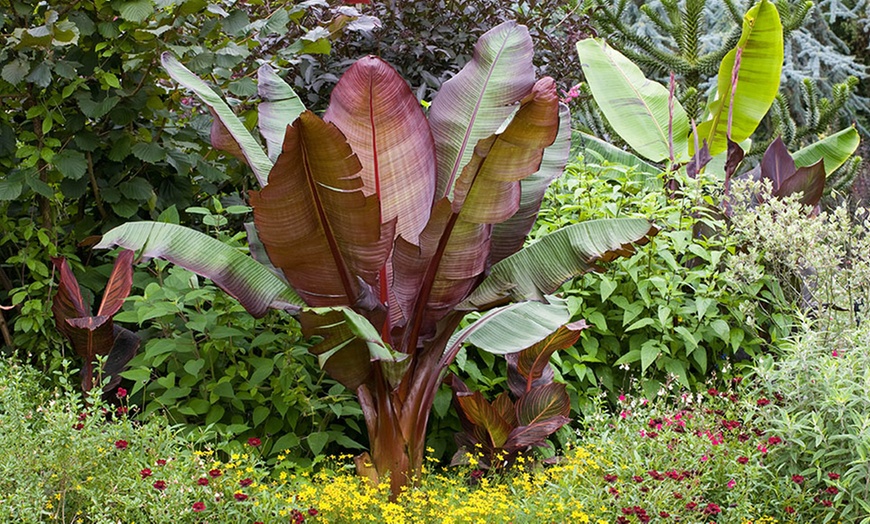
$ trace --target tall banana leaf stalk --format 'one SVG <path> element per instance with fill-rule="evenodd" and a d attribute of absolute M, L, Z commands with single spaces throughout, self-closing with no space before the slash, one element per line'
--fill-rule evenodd
<path fill-rule="evenodd" d="M 567 279 L 594 268 L 596 262 L 632 253 L 632 243 L 644 242 L 656 229 L 645 219 L 600 220 L 569 226 L 523 248 L 548 184 L 563 172 L 570 146 L 570 118 L 567 108 L 560 105 L 552 78 L 534 79 L 531 39 L 526 27 L 507 22 L 486 33 L 476 45 L 473 59 L 441 89 L 426 115 L 404 80 L 388 64 L 373 56 L 360 59 L 341 77 L 323 119 L 304 109 L 295 94 L 267 65 L 259 71 L 259 127 L 267 148 L 265 152 L 219 96 L 168 53 L 163 64 L 176 81 L 197 93 L 215 116 L 212 144 L 239 157 L 250 166 L 263 188 L 248 194 L 255 221 L 247 227 L 252 258 L 192 229 L 155 222 L 130 223 L 107 232 L 98 247 L 122 246 L 139 251 L 142 257 L 161 257 L 211 279 L 257 317 L 276 307 L 298 316 L 305 334 L 315 341 L 310 349 L 331 376 L 357 394 L 367 426 L 371 454 L 358 458 L 358 469 L 377 482 L 389 472 L 394 495 L 421 471 L 427 424 L 435 394 L 462 344 L 469 342 L 494 353 L 509 354 L 536 344 L 572 320 L 564 302 L 550 295 Z M 478 321 L 456 333 L 462 319 L 469 311 L 483 311 Z"/>

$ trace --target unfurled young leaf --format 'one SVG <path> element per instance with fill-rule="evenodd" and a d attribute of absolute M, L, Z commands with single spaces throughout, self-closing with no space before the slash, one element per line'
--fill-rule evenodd
<path fill-rule="evenodd" d="M 102 370 L 102 375 L 112 375 L 106 390 L 114 389 L 120 381 L 120 374 L 138 350 L 140 340 L 134 334 L 123 328 L 113 325 L 112 317 L 118 312 L 132 287 L 132 263 L 134 252 L 124 249 L 118 256 L 103 295 L 102 303 L 96 315 L 92 315 L 83 301 L 78 283 L 66 260 L 62 258 L 51 259 L 60 276 L 58 291 L 53 300 L 52 310 L 58 330 L 70 340 L 74 350 L 84 361 L 83 367 L 82 390 L 88 392 L 94 385 L 94 365 L 98 356 L 108 356 Z"/>

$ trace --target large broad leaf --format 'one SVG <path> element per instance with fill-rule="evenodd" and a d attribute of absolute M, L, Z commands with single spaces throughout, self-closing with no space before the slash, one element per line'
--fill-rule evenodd
<path fill-rule="evenodd" d="M 99 309 L 97 315 L 101 315 L 112 316 L 119 311 L 123 304 L 125 299 L 129 296 L 132 286 L 133 274 L 132 264 L 134 256 L 134 252 L 130 250 L 122 250 L 117 257 L 104 292 L 100 308 Z"/>
<path fill-rule="evenodd" d="M 548 419 L 542 420 L 533 424 L 516 428 L 512 430 L 504 446 L 505 449 L 512 450 L 521 450 L 533 446 L 540 446 L 545 444 L 546 439 L 564 425 L 570 422 L 570 418 L 560 415 Z"/>
<path fill-rule="evenodd" d="M 539 170 L 544 149 L 554 141 L 558 131 L 558 100 L 553 79 L 545 78 L 538 82 L 501 133 L 488 137 L 477 144 L 472 158 L 463 170 L 456 184 L 452 204 L 445 196 L 433 209 L 429 223 L 421 234 L 419 247 L 398 242 L 395 266 L 397 298 L 416 298 L 414 317 L 416 330 L 425 335 L 429 334 L 437 322 L 470 292 L 485 267 L 489 252 L 489 242 L 492 224 L 508 220 L 520 207 L 520 181 Z"/>
<path fill-rule="evenodd" d="M 277 75 L 270 65 L 264 63 L 258 70 L 258 94 L 262 100 L 258 106 L 258 125 L 260 132 L 266 143 L 269 158 L 273 163 L 281 152 L 286 129 L 306 108 L 302 101 L 289 85 Z"/>
<path fill-rule="evenodd" d="M 501 416 L 496 408 L 485 399 L 479 391 L 469 392 L 459 380 L 454 377 L 452 383 L 456 399 L 462 414 L 469 423 L 478 428 L 467 428 L 467 430 L 472 429 L 472 433 L 478 438 L 485 436 L 486 440 L 482 442 L 488 448 L 500 448 L 507 440 L 512 428 L 510 424 Z M 481 427 L 485 432 L 473 430 Z M 461 384 L 461 388 L 456 387 Z"/>
<path fill-rule="evenodd" d="M 496 132 L 515 109 L 514 104 L 526 95 L 534 84 L 533 45 L 527 29 L 513 22 L 505 22 L 490 30 L 480 38 L 475 46 L 472 60 L 455 76 L 444 83 L 429 110 L 429 120 L 436 146 L 437 176 L 436 199 L 452 195 L 453 186 L 462 169 L 470 161 L 473 149 L 478 142 Z"/>
<path fill-rule="evenodd" d="M 361 176 L 366 195 L 376 194 L 380 201 L 382 223 L 397 219 L 396 234 L 415 244 L 428 219 L 435 188 L 435 159 L 433 138 L 421 106 L 405 81 L 389 64 L 376 57 L 367 57 L 359 60 L 345 72 L 331 94 L 330 104 L 323 118 L 340 129 L 362 164 Z"/>
<path fill-rule="evenodd" d="M 326 123 L 309 111 L 305 111 L 287 130 L 283 150 L 270 174 L 270 184 L 259 191 L 250 191 L 250 198 L 259 240 L 263 243 L 272 263 L 281 270 L 295 290 L 312 306 L 332 306 L 353 305 L 370 293 L 368 286 L 376 286 L 392 245 L 394 221 L 381 226 L 379 201 L 375 195 L 365 196 L 360 173 L 362 166 L 336 125 Z"/>
<path fill-rule="evenodd" d="M 823 195 L 826 178 L 823 160 L 820 160 L 812 165 L 799 168 L 789 177 L 783 181 L 778 190 L 774 192 L 774 195 L 781 198 L 798 193 L 803 193 L 799 201 L 804 205 L 813 206 L 817 206 Z"/>
<path fill-rule="evenodd" d="M 688 118 L 682 106 L 674 99 L 673 116 L 669 109 L 669 90 L 662 85 L 645 78 L 642 72 L 635 64 L 601 40 L 589 38 L 576 43 L 584 75 L 596 102 L 610 125 L 638 154 L 653 161 L 660 162 L 670 158 L 671 141 L 673 137 L 673 151 L 677 161 L 687 158 L 689 125 Z"/>
<path fill-rule="evenodd" d="M 829 175 L 843 164 L 853 154 L 860 144 L 860 137 L 855 127 L 850 127 L 824 138 L 793 153 L 794 164 L 798 167 L 810 166 L 820 160 L 824 160 L 825 174 Z"/>
<path fill-rule="evenodd" d="M 643 244 L 658 230 L 645 219 L 621 218 L 594 220 L 572 225 L 556 231 L 542 238 L 492 267 L 489 276 L 456 309 L 482 309 L 511 300 L 542 300 L 545 295 L 552 292 L 568 279 L 594 269 L 598 261 L 608 261 L 620 256 L 627 256 L 635 252 L 631 244 Z"/>
<path fill-rule="evenodd" d="M 168 223 L 148 222 L 131 222 L 110 230 L 103 237 L 97 248 L 110 248 L 117 245 L 139 251 L 141 256 L 165 259 L 210 279 L 241 303 L 246 310 L 256 317 L 263 317 L 270 307 L 294 312 L 306 304 L 288 285 L 263 266 L 236 249 L 195 230 Z"/>
<path fill-rule="evenodd" d="M 469 326 L 453 334 L 445 347 L 441 361 L 445 366 L 451 362 L 464 343 L 470 343 L 493 354 L 506 354 L 521 351 L 543 340 L 570 321 L 570 313 L 564 303 L 551 298 L 552 302 L 519 302 L 490 310 Z"/>
<path fill-rule="evenodd" d="M 778 192 L 784 180 L 793 175 L 796 169 L 795 163 L 781 138 L 777 137 L 768 147 L 762 158 L 761 164 L 761 176 L 772 181 L 774 194 Z"/>
<path fill-rule="evenodd" d="M 140 340 L 136 334 L 129 330 L 114 324 L 114 342 L 111 350 L 107 357 L 102 369 L 102 373 L 103 377 L 110 376 L 111 378 L 108 384 L 104 387 L 104 391 L 108 391 L 113 389 L 118 386 L 121 380 L 121 374 L 126 368 L 128 363 L 136 354 L 140 346 Z"/>
<path fill-rule="evenodd" d="M 519 398 L 516 404 L 517 416 L 519 423 L 524 426 L 532 425 L 557 416 L 567 417 L 570 412 L 570 399 L 567 394 L 565 384 L 552 383 L 535 388 Z"/>
<path fill-rule="evenodd" d="M 735 48 L 726 54 L 719 68 L 717 98 L 709 105 L 710 119 L 697 127 L 698 143 L 706 140 L 714 157 L 727 149 L 729 113 L 731 117 L 731 140 L 738 143 L 748 138 L 755 130 L 769 109 L 779 89 L 783 60 L 783 34 L 782 25 L 776 7 L 769 0 L 762 0 L 747 12 L 744 18 L 742 35 Z M 740 55 L 736 88 L 732 97 L 732 74 L 739 49 Z"/>
<path fill-rule="evenodd" d="M 254 173 L 261 185 L 266 186 L 268 179 L 268 174 L 272 167 L 272 163 L 251 134 L 222 98 L 203 81 L 179 62 L 170 52 L 165 52 L 160 56 L 163 66 L 172 78 L 180 84 L 190 89 L 205 103 L 216 118 L 212 133 L 213 137 L 222 141 L 228 133 Z"/>
<path fill-rule="evenodd" d="M 522 390 L 518 394 L 514 389 L 513 384 L 509 384 L 514 392 L 518 397 L 532 389 L 538 379 L 542 377 L 550 367 L 550 359 L 555 351 L 571 347 L 579 338 L 582 330 L 588 328 L 588 324 L 583 319 L 563 326 L 543 340 L 517 353 L 508 356 L 515 357 L 508 359 L 509 373 L 513 370 L 524 382 Z"/>
<path fill-rule="evenodd" d="M 533 227 L 546 191 L 550 184 L 563 173 L 570 154 L 571 142 L 571 120 L 569 107 L 561 104 L 559 114 L 559 128 L 557 136 L 553 144 L 544 150 L 540 168 L 537 172 L 521 181 L 521 198 L 519 208 L 510 219 L 494 225 L 491 237 L 490 264 L 494 264 L 521 249 L 528 234 Z"/>

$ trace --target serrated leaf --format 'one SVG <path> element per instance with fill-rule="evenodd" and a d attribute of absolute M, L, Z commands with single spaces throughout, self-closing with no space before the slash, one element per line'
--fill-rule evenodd
<path fill-rule="evenodd" d="M 154 189 L 146 179 L 137 177 L 120 185 L 119 189 L 120 189 L 122 195 L 131 200 L 142 201 L 146 201 L 151 198 Z"/>
<path fill-rule="evenodd" d="M 151 0 L 133 0 L 135 1 L 125 2 L 119 6 L 118 11 L 121 17 L 126 21 L 139 23 L 145 20 L 154 13 L 154 7 Z"/>
<path fill-rule="evenodd" d="M 0 177 L 0 201 L 4 201 L 15 200 L 21 195 L 24 185 L 23 183 L 24 175 L 21 171 Z"/>
<path fill-rule="evenodd" d="M 283 35 L 287 30 L 287 26 L 290 21 L 289 15 L 285 9 L 278 9 L 277 11 L 273 12 L 264 26 L 261 31 L 261 35 L 279 34 Z"/>
<path fill-rule="evenodd" d="M 59 172 L 66 178 L 77 180 L 84 176 L 87 168 L 87 161 L 84 155 L 80 151 L 65 150 L 56 154 L 52 160 L 52 163 Z"/>
<path fill-rule="evenodd" d="M 156 143 L 138 142 L 132 146 L 131 151 L 134 156 L 140 160 L 153 164 L 161 161 L 165 158 L 166 154 L 165 150 Z"/>
<path fill-rule="evenodd" d="M 51 69 L 47 63 L 42 62 L 33 69 L 27 77 L 27 81 L 35 84 L 40 87 L 45 88 L 51 83 L 52 78 Z"/>
<path fill-rule="evenodd" d="M 0 73 L 0 77 L 11 84 L 15 85 L 21 82 L 27 75 L 30 70 L 30 65 L 28 61 L 17 58 L 16 59 L 5 65 Z"/>
<path fill-rule="evenodd" d="M 79 107 L 88 118 L 95 119 L 101 118 L 117 105 L 120 100 L 120 97 L 108 97 L 100 101 L 93 101 L 88 96 L 83 94 L 77 101 Z"/>

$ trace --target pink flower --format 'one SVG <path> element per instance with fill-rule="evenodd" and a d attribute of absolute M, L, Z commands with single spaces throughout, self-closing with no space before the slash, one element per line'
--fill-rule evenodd
<path fill-rule="evenodd" d="M 762 444 L 759 444 L 757 448 L 762 454 L 766 454 L 768 451 L 767 447 Z"/>
<path fill-rule="evenodd" d="M 709 460 L 709 457 L 707 455 L 703 455 L 700 459 L 701 462 L 705 462 Z"/>
<path fill-rule="evenodd" d="M 732 479 L 728 481 L 727 486 L 729 489 L 733 489 L 736 485 L 736 481 Z"/>
<path fill-rule="evenodd" d="M 839 357 L 839 354 L 837 350 L 833 350 L 831 355 L 835 358 Z"/>
<path fill-rule="evenodd" d="M 618 400 L 621 402 L 625 402 L 626 398 L 625 395 L 619 395 Z"/>
<path fill-rule="evenodd" d="M 116 391 L 116 396 L 119 400 L 126 397 L 128 393 L 126 389 L 122 387 L 118 387 Z"/>
<path fill-rule="evenodd" d="M 247 442 L 249 446 L 256 447 L 260 445 L 261 444 L 261 440 L 259 438 L 255 437 L 250 437 Z"/>

